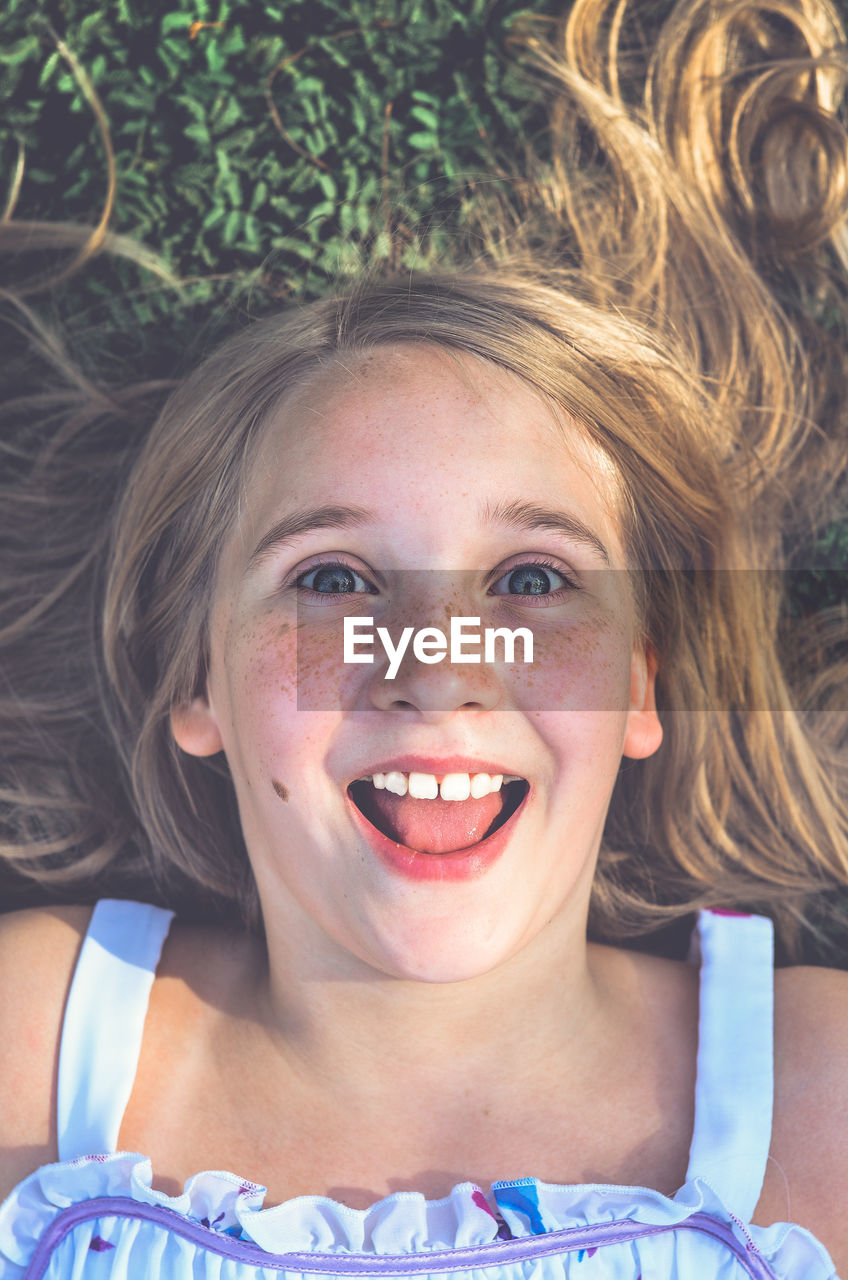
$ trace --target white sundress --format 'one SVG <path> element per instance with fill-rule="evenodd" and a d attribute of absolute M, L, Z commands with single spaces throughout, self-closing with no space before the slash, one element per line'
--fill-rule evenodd
<path fill-rule="evenodd" d="M 781 1222 L 765 1228 L 750 1225 L 763 1181 L 770 1140 L 773 1084 L 772 1008 L 773 967 L 771 923 L 759 917 L 702 912 L 695 938 L 701 966 L 695 1125 L 686 1182 L 672 1198 L 645 1187 L 549 1184 L 530 1178 L 497 1182 L 488 1190 L 463 1182 L 444 1198 L 428 1202 L 420 1193 L 396 1192 L 366 1210 L 355 1210 L 322 1196 L 303 1196 L 263 1210 L 264 1188 L 229 1171 L 204 1171 L 189 1179 L 181 1196 L 153 1190 L 151 1163 L 141 1154 L 115 1151 L 122 1118 L 132 1089 L 152 981 L 173 914 L 143 903 L 103 900 L 96 906 L 73 979 L 62 1032 L 57 1108 L 59 1160 L 26 1177 L 0 1207 L 0 1280 L 305 1280 L 312 1276 L 406 1278 L 410 1280 L 772 1280 L 832 1280 L 837 1275 L 826 1249 L 803 1227 Z"/>

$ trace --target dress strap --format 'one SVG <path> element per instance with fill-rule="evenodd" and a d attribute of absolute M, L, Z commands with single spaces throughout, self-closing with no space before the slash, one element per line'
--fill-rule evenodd
<path fill-rule="evenodd" d="M 86 1155 L 112 1153 L 116 1148 L 121 1122 L 134 1082 L 153 977 L 174 913 L 140 902 L 105 899 L 96 904 L 79 957 L 66 1006 L 59 1055 L 57 1118 L 59 1161 Z"/>
<path fill-rule="evenodd" d="M 715 911 L 701 911 L 693 943 L 701 957 L 699 1034 L 694 1128 L 687 1178 L 699 1177 L 708 1182 L 729 1211 L 749 1223 L 761 1194 L 771 1140 L 773 1099 L 773 927 L 767 918 Z"/>

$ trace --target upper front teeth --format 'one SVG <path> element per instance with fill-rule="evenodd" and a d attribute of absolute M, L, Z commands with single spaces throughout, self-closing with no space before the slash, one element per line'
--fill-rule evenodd
<path fill-rule="evenodd" d="M 414 798 L 433 799 L 439 796 L 444 800 L 462 801 L 470 797 L 479 798 L 499 790 L 504 780 L 504 775 L 454 773 L 445 775 L 440 785 L 435 775 L 415 772 L 407 774 L 396 771 L 385 773 L 376 773 L 370 777 L 373 784 L 377 789 L 385 789 L 400 796 L 408 794 Z M 506 775 L 506 781 L 518 780 L 517 775 Z"/>

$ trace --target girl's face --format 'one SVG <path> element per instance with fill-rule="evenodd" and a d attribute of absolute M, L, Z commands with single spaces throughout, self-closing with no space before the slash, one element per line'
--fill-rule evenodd
<path fill-rule="evenodd" d="M 191 754 L 226 753 L 269 936 L 277 934 L 325 974 L 378 972 L 430 981 L 451 981 L 491 971 L 528 945 L 555 919 L 582 932 L 604 819 L 622 755 L 648 756 L 660 742 L 651 664 L 637 641 L 637 625 L 615 510 L 615 476 L 607 460 L 575 425 L 558 423 L 547 403 L 518 378 L 482 360 L 412 345 L 379 350 L 347 370 L 340 362 L 291 396 L 270 422 L 254 458 L 238 524 L 222 558 L 211 616 L 211 659 L 206 693 L 171 716 L 177 742 Z M 480 662 L 425 661 L 414 655 L 414 633 L 427 626 L 449 634 L 454 617 L 480 619 L 466 635 L 497 627 L 532 632 L 533 662 L 518 639 L 512 665 L 498 642 L 493 662 L 472 641 L 463 647 Z M 362 640 L 354 651 L 375 661 L 344 662 L 344 617 L 356 618 Z M 378 626 L 396 647 L 406 627 L 414 630 L 393 680 Z M 482 796 L 481 774 L 506 776 L 500 790 Z M 435 798 L 400 793 L 413 773 L 412 791 L 440 789 Z"/>

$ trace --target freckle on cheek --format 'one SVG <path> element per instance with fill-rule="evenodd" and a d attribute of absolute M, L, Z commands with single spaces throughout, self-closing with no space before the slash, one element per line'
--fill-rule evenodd
<path fill-rule="evenodd" d="M 274 779 L 272 781 L 272 785 L 274 790 L 281 800 L 288 801 L 289 797 L 289 791 L 282 783 Z"/>

